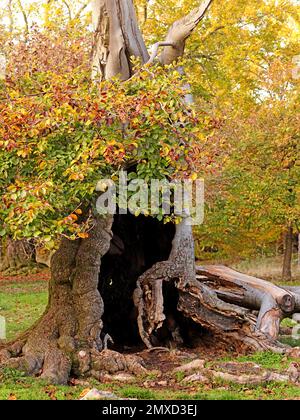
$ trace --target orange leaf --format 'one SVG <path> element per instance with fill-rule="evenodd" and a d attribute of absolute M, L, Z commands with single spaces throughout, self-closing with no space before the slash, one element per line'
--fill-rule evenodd
<path fill-rule="evenodd" d="M 89 234 L 87 233 L 78 233 L 78 237 L 84 239 L 88 238 L 89 236 Z"/>

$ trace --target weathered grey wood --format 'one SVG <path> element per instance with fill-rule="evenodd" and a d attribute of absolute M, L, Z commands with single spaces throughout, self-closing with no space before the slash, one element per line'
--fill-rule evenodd
<path fill-rule="evenodd" d="M 280 323 L 283 318 L 289 316 L 300 309 L 298 295 L 291 291 L 284 289 L 264 280 L 243 274 L 224 266 L 206 266 L 204 267 L 197 267 L 197 273 L 204 277 L 206 276 L 208 280 L 215 280 L 217 289 L 215 290 L 218 296 L 227 302 L 236 304 L 251 309 L 259 311 L 256 328 L 260 331 L 275 339 L 277 338 L 279 331 Z"/>
<path fill-rule="evenodd" d="M 166 37 L 165 42 L 172 44 L 174 46 L 169 46 L 165 47 L 163 51 L 160 59 L 163 64 L 171 64 L 179 58 L 184 54 L 185 45 L 186 41 L 200 22 L 204 17 L 208 9 L 212 3 L 212 0 L 205 0 L 200 2 L 200 5 L 189 13 L 188 15 L 177 21 L 170 28 Z"/>
<path fill-rule="evenodd" d="M 120 76 L 122 80 L 126 80 L 132 76 L 132 64 L 130 59 L 132 56 L 140 58 L 143 64 L 149 60 L 149 56 L 142 36 L 137 23 L 136 15 L 132 0 L 93 0 L 93 21 L 95 32 L 92 65 L 94 78 L 109 79 L 115 76 Z"/>

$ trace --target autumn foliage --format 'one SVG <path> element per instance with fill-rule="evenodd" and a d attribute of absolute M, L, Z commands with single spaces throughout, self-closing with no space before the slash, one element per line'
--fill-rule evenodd
<path fill-rule="evenodd" d="M 131 176 L 148 180 L 189 176 L 204 171 L 211 156 L 206 146 L 214 134 L 213 123 L 203 112 L 196 116 L 195 110 L 185 107 L 182 76 L 172 67 L 148 66 L 138 67 L 135 76 L 125 83 L 117 80 L 95 84 L 91 81 L 88 63 L 89 52 L 85 37 L 69 38 L 68 34 L 54 33 L 45 35 L 36 31 L 26 43 L 20 42 L 11 52 L 5 80 L 0 85 L 0 140 L 1 196 L 0 215 L 2 223 L 1 236 L 9 235 L 15 238 L 36 238 L 50 243 L 55 236 L 63 234 L 73 239 L 87 235 L 89 221 L 81 222 L 80 217 L 83 209 L 96 198 L 95 189 L 98 180 L 104 177 L 115 177 L 120 168 L 134 167 Z"/>

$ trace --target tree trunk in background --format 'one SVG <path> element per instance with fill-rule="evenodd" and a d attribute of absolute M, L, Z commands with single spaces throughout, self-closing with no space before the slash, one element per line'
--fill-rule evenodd
<path fill-rule="evenodd" d="M 21 369 L 30 375 L 38 375 L 54 383 L 67 383 L 70 375 L 100 377 L 101 372 L 113 373 L 124 370 L 137 374 L 146 373 L 138 359 L 131 354 L 122 354 L 107 349 L 110 333 L 124 335 L 124 320 L 128 319 L 126 335 L 133 335 L 134 328 L 139 331 L 140 342 L 148 347 L 164 345 L 171 341 L 177 346 L 187 342 L 194 345 L 194 338 L 205 332 L 217 343 L 223 343 L 225 349 L 269 349 L 284 352 L 285 348 L 276 341 L 281 320 L 300 310 L 300 296 L 297 291 L 288 291 L 259 279 L 243 275 L 225 267 L 195 267 L 193 230 L 187 222 L 187 214 L 183 214 L 183 220 L 180 224 L 169 227 L 152 219 L 125 215 L 101 217 L 90 210 L 85 216 L 91 218 L 93 222 L 88 238 L 75 241 L 63 239 L 59 249 L 52 258 L 48 306 L 42 318 L 28 331 L 12 343 L 4 344 L 0 353 L 0 363 L 5 366 Z M 149 56 L 137 24 L 137 20 L 132 0 L 95 0 L 93 9 L 95 33 L 93 53 L 93 76 L 95 80 L 118 76 L 125 80 L 132 76 L 131 56 L 139 57 L 142 63 L 148 62 Z M 212 1 L 205 0 L 187 16 L 173 24 L 167 36 L 167 45 L 162 52 L 161 64 L 169 64 L 183 55 L 186 40 L 204 16 Z"/>
<path fill-rule="evenodd" d="M 282 279 L 285 281 L 291 281 L 292 279 L 292 267 L 293 245 L 293 228 L 291 224 L 287 229 L 284 236 L 284 251 L 283 264 Z"/>
<path fill-rule="evenodd" d="M 148 16 L 148 6 L 149 0 L 139 0 L 136 5 L 138 21 L 141 26 L 144 25 L 147 20 Z"/>
<path fill-rule="evenodd" d="M 1 251 L 0 270 L 3 274 L 12 275 L 28 272 L 31 266 L 34 261 L 34 246 L 26 240 L 22 240 L 16 241 L 9 239 L 1 243 Z"/>
<path fill-rule="evenodd" d="M 298 233 L 298 261 L 297 259 L 298 270 L 300 270 L 300 233 Z"/>

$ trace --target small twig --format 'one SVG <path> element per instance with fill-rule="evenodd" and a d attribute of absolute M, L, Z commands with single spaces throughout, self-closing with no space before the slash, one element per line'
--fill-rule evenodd
<path fill-rule="evenodd" d="M 155 351 L 159 351 L 170 352 L 170 349 L 166 347 L 152 347 L 150 348 L 145 350 L 145 352 L 150 353 Z"/>

